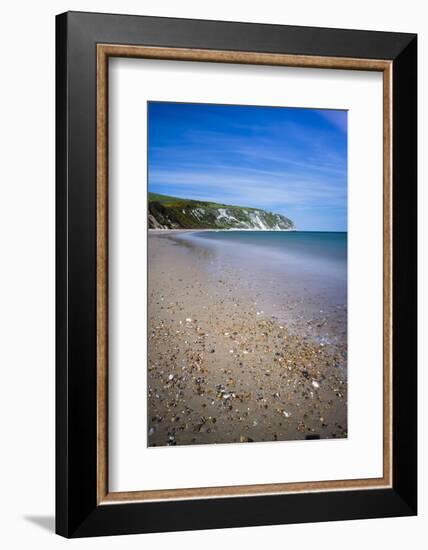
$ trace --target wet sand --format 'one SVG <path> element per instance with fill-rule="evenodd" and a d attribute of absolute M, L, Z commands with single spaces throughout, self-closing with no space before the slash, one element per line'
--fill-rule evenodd
<path fill-rule="evenodd" d="M 262 287 L 244 265 L 230 261 L 215 250 L 168 232 L 150 232 L 148 240 L 149 287 L 148 360 L 148 446 L 277 441 L 347 437 L 346 309 L 344 305 L 321 309 L 319 303 L 304 292 L 299 295 L 295 291 L 296 281 L 290 283 L 289 292 L 271 282 Z"/>

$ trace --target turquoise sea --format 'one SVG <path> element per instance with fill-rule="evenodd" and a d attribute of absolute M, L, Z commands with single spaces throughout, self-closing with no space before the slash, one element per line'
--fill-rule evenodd
<path fill-rule="evenodd" d="M 184 239 L 188 242 L 211 250 L 213 254 L 219 261 L 228 259 L 229 262 L 234 262 L 241 266 L 246 265 L 250 271 L 255 277 L 259 271 L 285 275 L 289 283 L 295 277 L 299 280 L 315 277 L 314 286 L 319 287 L 335 285 L 339 287 L 346 285 L 347 273 L 347 232 L 259 231 L 202 231 L 183 235 Z"/>
<path fill-rule="evenodd" d="M 259 248 L 263 248 L 265 252 L 270 252 L 284 255 L 285 258 L 304 259 L 309 261 L 318 260 L 326 262 L 336 262 L 346 267 L 347 255 L 347 232 L 341 232 L 282 231 L 205 231 L 191 234 L 193 238 L 205 239 L 216 242 L 238 246 L 244 245 Z"/>
<path fill-rule="evenodd" d="M 202 268 L 207 270 L 213 282 L 235 280 L 235 287 L 253 299 L 256 309 L 263 315 L 271 315 L 311 334 L 330 342 L 346 342 L 347 324 L 347 258 L 348 252 L 346 232 L 260 231 L 199 231 L 176 234 L 172 237 L 178 245 L 185 245 L 192 254 L 191 258 Z"/>

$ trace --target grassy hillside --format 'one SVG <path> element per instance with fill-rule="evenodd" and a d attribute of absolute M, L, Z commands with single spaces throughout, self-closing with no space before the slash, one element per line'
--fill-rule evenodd
<path fill-rule="evenodd" d="M 237 229 L 260 230 L 290 230 L 295 228 L 293 222 L 285 216 L 254 208 L 229 205 L 211 202 L 186 199 L 153 193 L 149 193 L 148 216 L 149 228 L 156 229 Z"/>

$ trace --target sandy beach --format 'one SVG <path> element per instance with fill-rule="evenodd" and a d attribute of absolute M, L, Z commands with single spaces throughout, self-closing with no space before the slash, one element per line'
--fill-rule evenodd
<path fill-rule="evenodd" d="M 148 236 L 149 295 L 148 330 L 148 444 L 152 446 L 299 440 L 308 439 L 347 438 L 346 304 L 334 303 L 329 309 L 322 306 L 323 295 L 295 291 L 300 285 L 299 277 L 281 277 L 281 284 L 276 282 L 275 273 L 267 279 L 260 260 L 258 275 L 252 276 L 249 265 L 236 259 L 233 253 L 223 254 L 216 248 L 184 238 L 176 232 L 152 231 Z"/>

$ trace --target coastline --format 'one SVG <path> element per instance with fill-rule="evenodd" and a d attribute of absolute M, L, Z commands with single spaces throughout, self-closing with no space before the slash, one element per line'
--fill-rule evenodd
<path fill-rule="evenodd" d="M 205 229 L 201 228 L 195 229 L 158 229 L 148 228 L 148 234 L 154 234 L 152 235 L 160 234 L 176 233 L 203 232 L 252 232 L 256 231 L 265 232 L 274 232 L 278 233 L 285 232 L 294 232 L 299 231 L 295 227 L 291 229 L 266 229 L 244 228 L 230 228 L 226 229 L 214 228 Z"/>
<path fill-rule="evenodd" d="M 295 291 L 277 293 L 275 306 L 289 312 L 292 323 L 274 311 L 267 311 L 259 302 L 259 296 L 265 293 L 249 278 L 245 265 L 240 273 L 232 261 L 212 247 L 195 242 L 195 238 L 178 238 L 179 234 L 200 232 L 204 230 L 150 230 L 148 239 L 149 275 L 148 441 L 150 446 L 288 440 L 347 437 L 346 339 L 328 343 L 324 335 L 331 320 L 320 320 L 304 310 L 293 297 Z"/>

